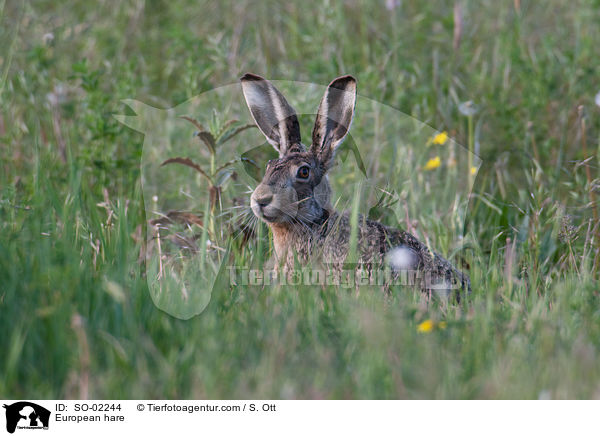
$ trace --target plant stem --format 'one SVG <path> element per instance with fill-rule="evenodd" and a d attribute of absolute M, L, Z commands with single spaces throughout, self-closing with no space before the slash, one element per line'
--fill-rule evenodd
<path fill-rule="evenodd" d="M 216 236 L 214 218 L 214 212 L 217 200 L 217 195 L 215 192 L 214 202 L 211 195 L 209 198 L 210 205 L 209 218 L 209 230 L 214 239 Z M 210 168 L 211 179 L 215 181 L 215 153 L 211 153 Z M 211 194 L 213 190 L 218 188 L 211 184 L 209 191 Z"/>
<path fill-rule="evenodd" d="M 474 141 L 473 121 L 473 117 L 471 114 L 468 118 L 468 147 L 469 151 L 468 158 L 468 166 L 469 186 L 472 186 L 473 179 L 473 175 L 471 172 L 473 165 Z"/>
<path fill-rule="evenodd" d="M 585 169 L 588 189 L 594 222 L 596 224 L 595 239 L 596 251 L 597 251 L 600 246 L 600 228 L 598 228 L 598 214 L 594 190 L 589 162 L 587 162 L 588 157 L 586 135 L 586 127 L 585 123 L 584 110 L 583 106 L 579 106 L 580 127 L 581 141 L 584 163 L 585 161 Z M 597 252 L 596 252 L 595 259 L 595 268 L 597 273 L 599 267 L 600 259 Z"/>
<path fill-rule="evenodd" d="M 360 202 L 362 191 L 362 186 L 363 185 L 359 184 L 356 189 L 354 195 L 352 206 L 350 222 L 351 226 L 350 234 L 349 249 L 349 253 L 347 259 L 347 264 L 354 266 L 358 263 L 358 240 L 359 218 L 359 212 Z"/>

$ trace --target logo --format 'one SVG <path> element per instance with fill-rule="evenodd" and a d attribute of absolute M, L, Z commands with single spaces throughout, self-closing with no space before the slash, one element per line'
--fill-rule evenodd
<path fill-rule="evenodd" d="M 337 271 L 328 266 L 314 271 L 316 257 L 298 253 L 298 265 L 312 270 L 307 280 L 300 268 L 287 268 L 292 276 L 270 279 L 274 257 L 267 256 L 276 246 L 265 222 L 283 220 L 298 231 L 297 246 L 318 256 L 327 253 L 325 262 L 341 264 L 361 275 L 340 277 L 350 287 L 379 285 L 378 277 L 386 277 L 386 267 L 401 281 L 382 285 L 420 287 L 445 293 L 453 288 L 454 274 L 429 274 L 435 283 L 428 287 L 426 271 L 434 272 L 433 263 L 419 258 L 429 251 L 429 244 L 415 244 L 422 252 L 418 256 L 403 236 L 392 243 L 385 259 L 366 241 L 379 241 L 373 231 L 363 232 L 353 248 L 348 237 L 336 244 L 323 233 L 333 230 L 341 236 L 354 228 L 349 216 L 342 229 L 340 219 L 329 219 L 325 205 L 335 204 L 337 212 L 354 211 L 373 221 L 420 236 L 411 217 L 436 216 L 436 225 L 444 228 L 445 240 L 458 250 L 470 243 L 463 233 L 471 191 L 481 162 L 472 149 L 462 147 L 445 132 L 439 132 L 398 110 L 356 94 L 356 84 L 348 77 L 340 77 L 328 86 L 293 81 L 270 81 L 248 74 L 240 83 L 213 89 L 169 109 L 159 109 L 134 100 L 122 100 L 135 115 L 116 115 L 117 120 L 145 135 L 140 165 L 145 212 L 150 219 L 146 235 L 146 279 L 150 296 L 158 308 L 182 320 L 199 315 L 209 306 L 213 291 L 241 283 L 254 286 L 295 286 L 304 282 L 313 289 L 330 270 L 335 286 Z M 322 164 L 304 165 L 286 158 L 305 149 L 316 155 Z M 300 125 L 312 124 L 315 138 L 312 150 L 301 143 Z M 346 250 L 371 261 L 369 267 L 354 268 Z M 458 110 L 471 118 L 475 112 L 474 104 L 466 104 Z M 269 162 L 279 157 L 285 166 L 267 169 Z M 377 278 L 362 277 L 362 271 L 381 270 Z M 336 163 L 329 184 L 323 174 Z M 280 90 L 284 92 L 299 110 L 294 110 Z M 462 280 L 457 280 L 457 290 L 463 287 Z M 228 284 L 227 270 L 233 271 Z"/>
<path fill-rule="evenodd" d="M 48 429 L 50 416 L 51 412 L 43 407 L 31 402 L 22 401 L 7 405 L 2 405 L 6 410 L 6 428 L 9 433 L 14 433 L 16 429 Z"/>

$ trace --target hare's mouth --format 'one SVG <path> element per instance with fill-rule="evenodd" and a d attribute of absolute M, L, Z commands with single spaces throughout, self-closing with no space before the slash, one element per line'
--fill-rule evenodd
<path fill-rule="evenodd" d="M 278 216 L 271 216 L 264 214 L 266 213 L 262 213 L 260 214 L 260 218 L 261 218 L 267 222 L 272 223 L 278 220 Z"/>
<path fill-rule="evenodd" d="M 282 213 L 276 206 L 270 205 L 261 207 L 257 202 L 253 200 L 251 206 L 252 211 L 256 217 L 260 219 L 269 224 L 281 221 L 282 217 Z"/>

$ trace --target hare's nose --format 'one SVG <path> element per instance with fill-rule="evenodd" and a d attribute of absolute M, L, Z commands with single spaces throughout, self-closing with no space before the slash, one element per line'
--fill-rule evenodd
<path fill-rule="evenodd" d="M 273 196 L 271 195 L 267 195 L 269 196 L 266 196 L 259 198 L 256 199 L 256 203 L 258 204 L 260 208 L 263 208 L 269 205 L 271 202 L 273 198 Z"/>

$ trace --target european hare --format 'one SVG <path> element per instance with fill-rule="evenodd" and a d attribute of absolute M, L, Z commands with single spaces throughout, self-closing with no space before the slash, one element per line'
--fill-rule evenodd
<path fill-rule="evenodd" d="M 349 212 L 339 213 L 331 207 L 331 189 L 327 177 L 328 170 L 333 166 L 335 153 L 347 134 L 353 118 L 356 98 L 356 80 L 351 76 L 343 76 L 331 81 L 320 103 L 312 135 L 312 143 L 309 148 L 302 144 L 297 114 L 280 92 L 268 81 L 254 74 L 246 74 L 241 79 L 244 97 L 257 126 L 279 153 L 279 158 L 268 162 L 264 178 L 251 195 L 252 212 L 271 227 L 276 258 L 287 271 L 293 271 L 296 259 L 303 265 L 312 260 L 340 271 L 350 251 L 351 218 Z M 384 268 L 386 260 L 393 270 L 411 270 L 433 279 L 438 285 L 434 286 L 421 283 L 423 289 L 440 288 L 439 283 L 449 291 L 450 287 L 470 289 L 469 279 L 441 256 L 430 251 L 428 247 L 408 232 L 388 227 L 359 215 L 357 234 L 358 267 L 371 273 L 375 268 Z"/>

